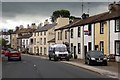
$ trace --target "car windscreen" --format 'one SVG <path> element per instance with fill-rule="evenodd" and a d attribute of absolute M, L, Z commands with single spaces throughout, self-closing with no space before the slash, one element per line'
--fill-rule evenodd
<path fill-rule="evenodd" d="M 57 47 L 56 49 L 55 47 L 55 51 L 62 52 L 64 52 L 68 50 L 64 47 Z"/>
<path fill-rule="evenodd" d="M 100 51 L 92 51 L 94 52 L 90 52 L 89 55 L 92 57 L 104 57 L 104 54 Z"/>
<path fill-rule="evenodd" d="M 18 51 L 11 49 L 8 50 L 12 53 L 14 53 L 18 52 Z"/>

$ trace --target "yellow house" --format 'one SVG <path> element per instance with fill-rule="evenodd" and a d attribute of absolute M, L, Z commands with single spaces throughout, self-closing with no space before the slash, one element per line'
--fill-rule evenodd
<path fill-rule="evenodd" d="M 106 21 L 102 21 L 104 22 L 99 22 L 95 23 L 95 29 L 94 27 L 95 31 L 95 49 L 98 50 L 103 51 L 105 55 L 108 55 L 109 51 L 108 53 L 108 43 L 109 45 L 108 38 L 109 38 L 108 35 L 108 30 L 109 30 L 108 26 L 108 22 Z"/>

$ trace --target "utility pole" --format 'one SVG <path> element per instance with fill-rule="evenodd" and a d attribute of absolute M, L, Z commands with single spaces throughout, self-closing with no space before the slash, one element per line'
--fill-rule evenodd
<path fill-rule="evenodd" d="M 83 6 L 83 0 L 82 1 L 82 15 L 83 13 L 83 8 L 84 4 Z"/>

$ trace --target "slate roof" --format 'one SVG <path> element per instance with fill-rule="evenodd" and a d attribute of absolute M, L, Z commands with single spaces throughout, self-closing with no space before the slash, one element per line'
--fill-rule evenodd
<path fill-rule="evenodd" d="M 46 31 L 57 25 L 56 23 L 52 24 L 47 24 L 36 30 L 35 32 L 39 32 Z"/>
<path fill-rule="evenodd" d="M 24 39 L 29 38 L 33 35 L 31 34 L 25 34 L 27 35 L 20 36 L 16 39 Z"/>

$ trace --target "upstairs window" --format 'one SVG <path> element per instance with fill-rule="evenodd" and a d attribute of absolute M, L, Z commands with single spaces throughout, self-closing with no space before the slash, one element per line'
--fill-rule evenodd
<path fill-rule="evenodd" d="M 118 41 L 115 41 L 115 54 L 116 56 L 120 56 L 120 40 L 116 40 Z"/>
<path fill-rule="evenodd" d="M 65 32 L 65 39 L 67 39 L 67 29 Z"/>
<path fill-rule="evenodd" d="M 46 35 L 46 31 L 45 30 L 44 35 Z"/>
<path fill-rule="evenodd" d="M 115 22 L 115 32 L 120 32 L 120 19 L 116 19 Z"/>
<path fill-rule="evenodd" d="M 73 38 L 73 29 L 71 29 L 71 38 Z"/>
<path fill-rule="evenodd" d="M 104 54 L 104 42 L 102 41 L 100 41 L 100 52 L 101 50 Z"/>
<path fill-rule="evenodd" d="M 88 34 L 90 37 L 91 33 L 91 27 L 92 29 L 91 24 L 89 24 L 88 27 L 89 34 Z"/>
<path fill-rule="evenodd" d="M 100 34 L 104 34 L 104 22 L 101 22 L 100 25 Z"/>
<path fill-rule="evenodd" d="M 80 35 L 81 30 L 80 32 L 80 27 L 78 27 L 78 37 L 80 37 L 81 33 Z"/>

